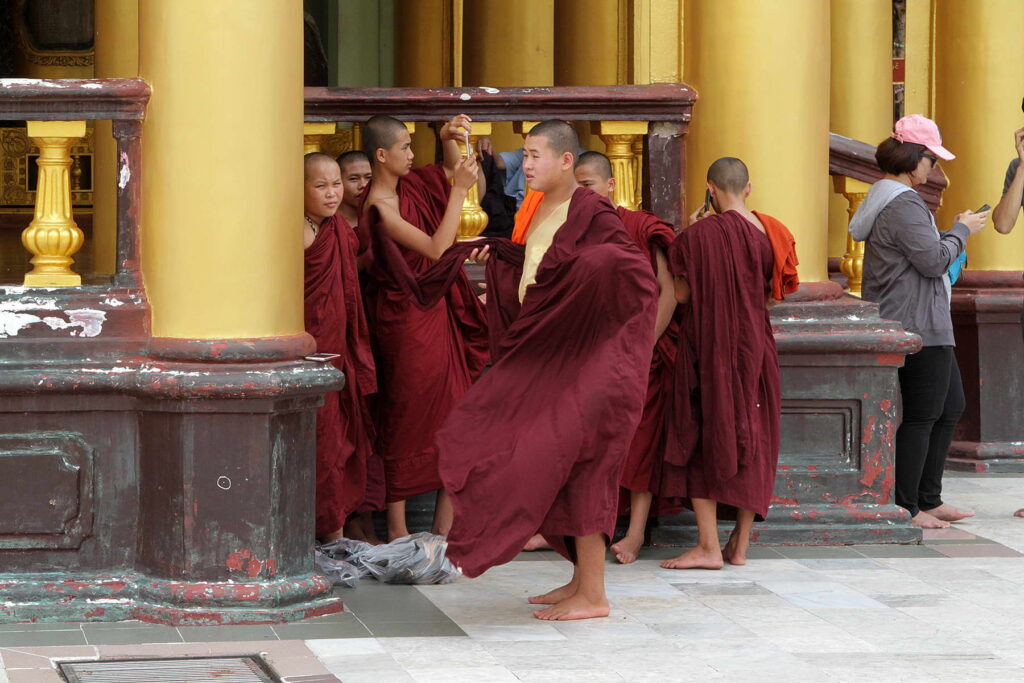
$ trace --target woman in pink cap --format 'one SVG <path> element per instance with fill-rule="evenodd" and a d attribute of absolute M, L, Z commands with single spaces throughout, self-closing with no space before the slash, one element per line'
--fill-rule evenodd
<path fill-rule="evenodd" d="M 950 313 L 951 284 L 949 270 L 964 252 L 969 236 L 981 231 L 989 214 L 967 211 L 957 216 L 950 230 L 938 233 L 934 217 L 913 186 L 924 183 L 939 160 L 952 160 L 955 156 L 943 147 L 937 124 L 919 114 L 900 118 L 891 137 L 877 146 L 876 159 L 886 177 L 874 184 L 849 225 L 851 235 L 858 241 L 866 241 L 863 276 L 863 300 L 879 303 L 882 317 L 900 321 L 905 328 L 923 337 L 923 350 L 908 356 L 899 374 L 904 416 L 896 436 L 896 502 L 910 512 L 914 525 L 926 528 L 942 528 L 974 514 L 942 502 L 942 476 L 954 429 L 966 405 L 954 349 L 955 343 Z"/>

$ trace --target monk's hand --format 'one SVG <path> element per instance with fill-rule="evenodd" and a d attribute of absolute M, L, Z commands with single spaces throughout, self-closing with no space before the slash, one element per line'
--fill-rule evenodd
<path fill-rule="evenodd" d="M 691 225 L 701 219 L 705 217 L 708 213 L 702 204 L 694 213 L 689 216 L 688 225 Z"/>
<path fill-rule="evenodd" d="M 469 255 L 469 259 L 474 261 L 480 265 L 485 265 L 490 257 L 489 245 L 485 245 L 484 247 L 472 250 Z"/>
<path fill-rule="evenodd" d="M 478 181 L 478 165 L 476 159 L 472 156 L 460 158 L 456 165 L 453 173 L 454 187 L 467 191 Z"/>
<path fill-rule="evenodd" d="M 454 117 L 443 126 L 440 132 L 441 141 L 466 141 L 471 131 L 471 118 L 463 113 Z"/>
<path fill-rule="evenodd" d="M 478 150 L 481 156 L 488 155 L 494 157 L 495 155 L 492 139 L 488 136 L 484 136 L 479 139 L 478 146 Z M 502 169 L 504 166 L 503 161 L 501 165 Z"/>

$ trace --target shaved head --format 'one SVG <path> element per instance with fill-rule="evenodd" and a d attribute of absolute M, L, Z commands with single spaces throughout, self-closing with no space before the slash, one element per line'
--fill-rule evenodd
<path fill-rule="evenodd" d="M 711 183 L 716 187 L 730 194 L 741 194 L 749 183 L 749 175 L 747 167 L 740 159 L 731 157 L 723 157 L 712 163 L 707 172 L 707 181 Z"/>
<path fill-rule="evenodd" d="M 347 165 L 358 162 L 365 162 L 370 163 L 370 159 L 365 152 L 358 150 L 353 150 L 344 153 L 337 157 L 337 162 L 343 173 Z"/>
<path fill-rule="evenodd" d="M 315 152 L 304 155 L 304 177 L 308 178 L 312 169 L 315 168 L 321 164 L 328 163 L 337 164 L 334 158 L 329 155 L 319 152 Z"/>
<path fill-rule="evenodd" d="M 575 157 L 579 152 L 579 140 L 574 127 L 562 120 L 553 119 L 544 121 L 538 124 L 531 129 L 527 137 L 544 137 L 556 156 L 568 152 Z"/>
<path fill-rule="evenodd" d="M 407 130 L 404 123 L 392 117 L 382 115 L 378 115 L 370 118 L 362 127 L 363 150 L 369 159 L 375 159 L 377 149 L 389 150 L 398 138 L 399 133 Z"/>
<path fill-rule="evenodd" d="M 604 154 L 594 151 L 588 151 L 581 154 L 575 166 L 576 170 L 584 168 L 594 173 L 603 180 L 607 181 L 612 178 L 613 174 L 610 161 Z"/>

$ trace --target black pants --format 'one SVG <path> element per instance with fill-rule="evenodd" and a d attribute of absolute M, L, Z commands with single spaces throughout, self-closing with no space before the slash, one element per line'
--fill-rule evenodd
<path fill-rule="evenodd" d="M 905 508 L 914 516 L 921 510 L 930 510 L 942 504 L 941 494 L 943 470 L 955 427 L 965 408 L 965 399 L 960 374 L 953 347 L 943 346 L 927 346 L 917 353 L 907 356 L 904 366 L 898 371 L 903 409 L 903 419 L 896 435 L 895 449 L 896 469 L 895 499 L 897 504 Z"/>

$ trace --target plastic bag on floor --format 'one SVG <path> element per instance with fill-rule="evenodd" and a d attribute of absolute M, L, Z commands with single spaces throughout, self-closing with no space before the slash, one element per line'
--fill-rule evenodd
<path fill-rule="evenodd" d="M 331 579 L 333 584 L 348 587 L 355 587 L 359 580 L 369 573 L 361 563 L 352 561 L 353 557 L 371 546 L 367 543 L 348 539 L 340 539 L 316 547 L 314 557 L 317 568 Z"/>
<path fill-rule="evenodd" d="M 425 532 L 421 532 L 397 539 L 385 545 L 371 546 L 354 556 L 353 561 L 361 565 L 381 582 L 399 584 L 442 584 L 450 582 L 459 576 L 459 572 L 445 555 L 446 543 L 445 537 Z"/>

